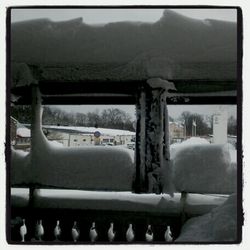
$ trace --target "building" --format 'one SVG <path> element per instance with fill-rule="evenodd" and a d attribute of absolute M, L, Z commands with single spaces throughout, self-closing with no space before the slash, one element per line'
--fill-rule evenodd
<path fill-rule="evenodd" d="M 43 125 L 43 129 L 44 133 L 48 139 L 48 140 L 52 141 L 56 141 L 67 147 L 76 147 L 80 146 L 99 145 L 123 145 L 131 142 L 135 140 L 135 132 L 128 131 L 124 130 L 112 129 L 103 128 L 87 127 L 81 127 L 63 126 L 47 125 Z"/>
<path fill-rule="evenodd" d="M 185 130 L 183 125 L 177 122 L 169 122 L 169 126 L 170 142 L 171 144 L 174 143 L 183 141 L 185 137 Z"/>
<path fill-rule="evenodd" d="M 20 124 L 19 123 L 19 127 L 17 127 L 16 134 L 16 140 L 15 149 L 21 149 L 27 151 L 29 151 L 31 143 L 31 133 L 30 129 L 29 129 L 25 127 Z"/>
<path fill-rule="evenodd" d="M 29 129 L 20 123 L 13 117 L 11 117 L 10 122 L 10 133 L 11 145 L 16 149 L 21 149 L 27 151 L 29 150 L 31 141 L 31 134 L 30 129 Z"/>

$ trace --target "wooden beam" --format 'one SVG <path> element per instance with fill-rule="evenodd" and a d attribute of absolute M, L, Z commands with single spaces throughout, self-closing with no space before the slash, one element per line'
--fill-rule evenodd
<path fill-rule="evenodd" d="M 137 126 L 136 149 L 136 169 L 135 192 L 144 192 L 160 194 L 161 193 L 166 192 L 172 195 L 173 189 L 172 191 L 171 175 L 169 145 L 169 131 L 168 116 L 166 98 L 169 89 L 174 89 L 174 85 L 171 83 L 157 78 L 155 79 L 151 79 L 143 86 L 139 90 L 136 107 L 137 109 Z"/>

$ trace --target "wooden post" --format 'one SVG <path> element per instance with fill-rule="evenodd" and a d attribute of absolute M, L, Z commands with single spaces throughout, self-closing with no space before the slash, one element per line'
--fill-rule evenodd
<path fill-rule="evenodd" d="M 40 152 L 40 149 L 43 148 L 43 141 L 45 136 L 44 135 L 42 131 L 41 124 L 42 115 L 41 102 L 41 97 L 38 85 L 33 83 L 32 87 L 32 91 L 31 112 L 32 112 L 31 117 L 31 138 L 30 159 L 30 178 L 31 176 L 29 187 L 29 206 L 32 207 L 33 205 L 37 186 L 36 181 L 36 168 L 37 154 L 41 153 Z"/>
<path fill-rule="evenodd" d="M 149 80 L 144 85 L 139 88 L 137 101 L 136 105 L 137 113 L 136 159 L 136 169 L 135 188 L 135 192 L 139 193 L 144 192 L 160 194 L 161 193 L 166 192 L 172 195 L 170 156 L 169 149 L 169 129 L 166 99 L 169 89 L 175 89 L 174 85 L 167 81 L 158 78 Z"/>
<path fill-rule="evenodd" d="M 147 187 L 145 175 L 146 171 L 145 170 L 145 148 L 144 148 L 146 144 L 145 141 L 146 138 L 145 133 L 145 128 L 146 122 L 145 124 L 146 112 L 146 95 L 145 88 L 144 86 L 140 86 L 137 94 L 136 111 L 137 120 L 136 127 L 136 141 L 135 152 L 136 172 L 134 189 L 136 193 L 147 192 Z"/>

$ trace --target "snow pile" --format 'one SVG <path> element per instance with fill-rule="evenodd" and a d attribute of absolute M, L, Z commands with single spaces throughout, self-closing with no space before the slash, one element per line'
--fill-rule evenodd
<path fill-rule="evenodd" d="M 130 158 L 134 165 L 135 159 L 135 151 L 132 149 L 127 148 L 127 144 L 122 144 L 124 145 L 111 146 L 116 148 L 118 149 L 120 148 L 121 149 L 125 152 L 127 152 L 129 154 Z"/>
<path fill-rule="evenodd" d="M 27 188 L 11 188 L 11 201 L 10 203 L 12 207 L 27 207 L 29 203 L 29 189 Z"/>
<path fill-rule="evenodd" d="M 25 157 L 13 151 L 12 155 L 11 184 L 23 184 L 32 183 L 46 187 L 72 189 L 98 190 L 119 191 L 131 191 L 133 183 L 135 169 L 133 160 L 130 153 L 126 150 L 120 148 L 110 147 L 96 147 L 96 146 L 73 148 L 64 148 L 49 142 L 42 131 L 41 122 L 42 115 L 41 102 L 41 95 L 37 89 L 36 94 L 33 98 L 36 98 L 37 102 L 33 107 L 32 112 L 34 116 L 34 123 L 31 129 L 32 136 L 30 153 L 27 162 Z"/>
<path fill-rule="evenodd" d="M 230 156 L 228 149 L 225 145 L 191 145 L 187 147 L 182 147 L 177 151 L 175 156 L 172 160 L 173 167 L 174 173 L 174 180 L 175 186 L 178 191 L 182 191 L 198 193 L 223 193 L 227 194 L 235 192 L 236 188 L 237 174 L 236 168 L 231 165 L 231 161 Z"/>
<path fill-rule="evenodd" d="M 53 140 L 49 141 L 49 145 L 50 144 L 56 147 L 63 147 L 65 146 L 61 143 L 57 141 L 54 140 L 52 141 Z"/>
<path fill-rule="evenodd" d="M 38 189 L 35 194 L 34 207 L 42 208 L 69 209 L 103 210 L 114 211 L 128 211 L 166 213 L 179 215 L 181 211 L 181 207 L 179 202 L 180 198 L 180 194 L 176 194 L 173 198 L 166 194 L 159 195 L 153 194 L 137 194 L 129 192 L 111 192 L 95 191 L 71 190 L 53 189 L 55 190 L 47 189 Z"/>
<path fill-rule="evenodd" d="M 184 209 L 185 214 L 191 217 L 203 215 L 210 212 L 213 208 L 217 207 L 222 204 L 228 199 L 229 195 L 223 194 L 202 194 L 192 193 L 188 193 L 187 192 L 184 207 L 183 211 Z"/>
<path fill-rule="evenodd" d="M 30 179 L 30 173 L 28 165 L 29 161 L 29 155 L 28 153 L 21 150 L 16 150 L 12 148 L 11 151 L 11 162 L 10 179 L 11 185 L 28 183 Z"/>
<path fill-rule="evenodd" d="M 237 196 L 234 194 L 232 194 L 225 203 L 218 207 L 213 209 L 211 212 L 201 216 L 190 219 L 185 223 L 181 231 L 180 236 L 176 240 L 176 242 L 202 242 L 207 243 L 211 242 L 215 243 L 224 242 L 235 242 L 237 239 Z"/>
<path fill-rule="evenodd" d="M 193 145 L 209 144 L 209 143 L 206 139 L 198 137 L 192 137 L 186 140 L 181 143 L 175 143 L 170 145 L 170 149 L 171 150 L 170 152 L 171 158 L 172 160 L 175 156 L 178 150 L 183 147 Z"/>
<path fill-rule="evenodd" d="M 225 146 L 228 148 L 230 155 L 231 161 L 231 165 L 233 168 L 237 168 L 237 151 L 233 145 L 229 143 L 228 142 Z"/>
<path fill-rule="evenodd" d="M 32 166 L 25 155 L 13 150 L 12 156 L 11 173 L 11 184 L 23 184 L 31 182 L 34 182 L 38 184 L 52 187 L 76 189 L 120 191 L 130 191 L 132 188 L 132 182 L 135 168 L 133 162 L 133 158 L 129 152 L 125 149 L 110 147 L 99 147 L 65 148 L 56 146 L 48 142 L 42 147 L 44 148 L 36 149 L 35 153 L 36 155 L 35 162 Z M 33 171 L 33 176 L 28 175 Z"/>
<path fill-rule="evenodd" d="M 30 129 L 29 129 L 25 127 L 19 127 L 21 128 L 17 128 L 17 136 L 24 137 L 31 137 L 31 134 Z"/>
<path fill-rule="evenodd" d="M 192 137 L 182 142 L 182 145 L 192 145 L 196 144 L 194 145 L 201 144 L 209 144 L 209 143 L 206 139 L 198 137 Z"/>

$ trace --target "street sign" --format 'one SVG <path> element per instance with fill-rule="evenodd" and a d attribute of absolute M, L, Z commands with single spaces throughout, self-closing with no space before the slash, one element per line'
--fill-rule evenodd
<path fill-rule="evenodd" d="M 99 131 L 95 131 L 94 133 L 94 137 L 99 138 L 101 134 Z"/>

